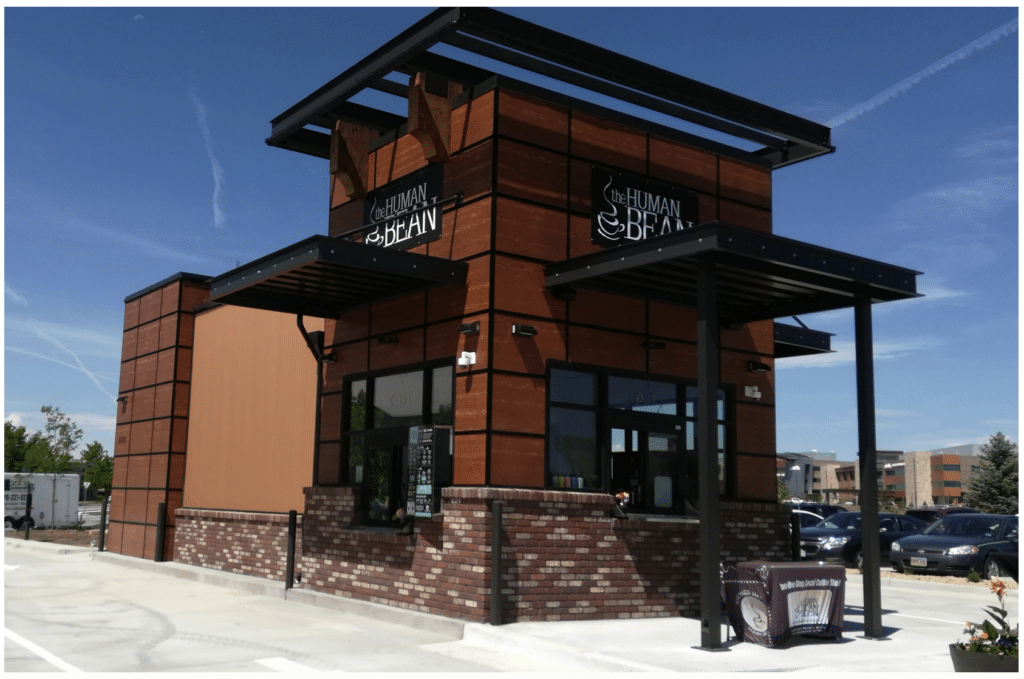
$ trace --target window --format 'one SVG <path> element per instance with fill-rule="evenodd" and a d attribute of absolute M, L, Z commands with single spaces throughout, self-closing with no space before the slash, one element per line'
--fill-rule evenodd
<path fill-rule="evenodd" d="M 697 504 L 697 386 L 684 380 L 623 373 L 606 369 L 564 364 L 550 366 L 548 376 L 547 488 L 630 494 L 629 507 L 631 511 L 673 514 L 684 514 Z M 718 451 L 720 489 L 724 493 L 734 475 L 732 468 L 733 408 L 725 390 L 719 390 L 715 411 L 715 445 Z"/>
<path fill-rule="evenodd" d="M 362 522 L 371 525 L 388 525 L 406 495 L 403 463 L 408 450 L 409 427 L 425 424 L 448 425 L 453 424 L 454 380 L 452 364 L 357 377 L 346 381 L 345 392 L 346 411 L 341 449 L 346 481 L 361 486 L 359 511 Z"/>

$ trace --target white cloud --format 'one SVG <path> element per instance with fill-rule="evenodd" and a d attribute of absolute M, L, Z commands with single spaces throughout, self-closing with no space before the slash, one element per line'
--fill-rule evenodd
<path fill-rule="evenodd" d="M 5 298 L 11 299 L 13 301 L 24 306 L 28 307 L 29 305 L 28 301 L 16 291 L 5 281 Z"/>
<path fill-rule="evenodd" d="M 207 120 L 207 111 L 206 107 L 190 87 L 189 94 L 196 108 L 196 114 L 201 130 L 213 174 L 214 186 L 212 201 L 212 206 L 214 214 L 214 226 L 219 229 L 224 227 L 226 216 L 223 206 L 223 195 L 226 178 L 224 170 L 214 152 L 214 146 Z"/>
<path fill-rule="evenodd" d="M 776 370 L 799 368 L 831 368 L 856 363 L 856 344 L 852 341 L 833 341 L 833 353 L 809 356 L 804 356 L 781 359 L 776 362 Z M 873 346 L 873 357 L 875 361 L 889 360 L 904 357 L 938 345 L 938 340 L 928 337 L 917 338 L 874 341 Z"/>
<path fill-rule="evenodd" d="M 107 357 L 112 355 L 119 356 L 123 338 L 121 333 L 94 330 L 78 326 L 42 321 L 38 321 L 15 317 L 6 317 L 4 322 L 6 330 L 12 331 L 34 337 L 39 329 L 52 336 L 62 337 L 65 341 L 74 342 L 81 352 Z"/>
<path fill-rule="evenodd" d="M 1002 210 L 1016 205 L 1018 181 L 1016 176 L 1007 174 L 982 177 L 958 183 L 951 183 L 920 192 L 896 203 L 880 221 L 896 231 L 920 229 L 935 233 L 943 225 L 954 226 L 960 229 L 982 226 L 992 216 Z"/>
<path fill-rule="evenodd" d="M 1018 161 L 1018 125 L 1010 125 L 984 131 L 965 143 L 954 149 L 954 154 L 962 158 L 984 165 L 1012 165 L 1015 169 Z"/>

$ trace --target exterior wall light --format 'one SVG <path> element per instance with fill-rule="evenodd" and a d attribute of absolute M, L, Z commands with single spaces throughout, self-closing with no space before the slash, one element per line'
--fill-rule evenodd
<path fill-rule="evenodd" d="M 476 352 L 467 352 L 465 351 L 461 353 L 461 356 L 457 359 L 457 363 L 459 367 L 467 368 L 471 365 L 475 365 L 476 361 Z"/>
<path fill-rule="evenodd" d="M 457 332 L 461 334 L 475 334 L 479 333 L 480 329 L 480 321 L 475 321 L 470 323 L 463 323 L 457 327 Z"/>
<path fill-rule="evenodd" d="M 576 289 L 566 286 L 557 286 L 552 289 L 552 293 L 555 298 L 559 300 L 568 302 L 573 301 L 576 297 Z"/>
<path fill-rule="evenodd" d="M 514 336 L 531 337 L 538 334 L 538 330 L 534 326 L 519 324 L 512 324 L 512 333 Z"/>
<path fill-rule="evenodd" d="M 768 364 L 756 361 L 748 361 L 748 370 L 753 373 L 766 373 L 771 372 L 772 369 L 770 365 Z"/>

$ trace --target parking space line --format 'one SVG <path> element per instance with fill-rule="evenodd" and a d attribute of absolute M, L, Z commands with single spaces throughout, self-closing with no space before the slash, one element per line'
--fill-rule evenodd
<path fill-rule="evenodd" d="M 279 672 L 309 672 L 320 673 L 318 670 L 284 658 L 277 657 L 254 660 L 256 663 Z"/>
<path fill-rule="evenodd" d="M 81 673 L 82 671 L 28 640 L 5 627 L 4 632 L 5 637 L 18 644 L 63 671 L 69 673 Z"/>
<path fill-rule="evenodd" d="M 960 621 L 956 621 L 941 619 L 917 616 L 905 614 L 893 613 L 888 614 L 889 615 L 931 621 L 954 624 L 963 626 L 965 624 Z"/>

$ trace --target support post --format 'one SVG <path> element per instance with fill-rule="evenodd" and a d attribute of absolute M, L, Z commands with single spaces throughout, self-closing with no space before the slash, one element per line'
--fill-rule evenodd
<path fill-rule="evenodd" d="M 24 534 L 24 540 L 30 540 L 30 527 L 32 523 L 31 515 L 32 503 L 32 493 L 28 492 L 26 496 L 26 501 L 25 516 L 23 520 Z"/>
<path fill-rule="evenodd" d="M 800 535 L 801 529 L 800 518 L 796 515 L 791 513 L 790 517 L 791 537 L 791 555 L 793 561 L 801 561 L 801 546 Z"/>
<path fill-rule="evenodd" d="M 109 488 L 108 493 L 105 497 L 101 505 L 100 524 L 98 544 L 97 551 L 101 552 L 105 550 L 105 544 L 106 522 L 109 498 Z"/>
<path fill-rule="evenodd" d="M 491 547 L 490 608 L 490 624 L 496 626 L 502 624 L 502 615 L 501 582 L 500 578 L 501 572 L 501 538 L 503 505 L 502 501 L 493 501 L 491 513 Z"/>
<path fill-rule="evenodd" d="M 154 559 L 155 562 L 164 562 L 164 546 L 166 515 L 166 503 L 159 503 L 156 529 L 156 539 Z"/>
<path fill-rule="evenodd" d="M 290 510 L 288 516 L 286 565 L 285 580 L 285 589 L 287 590 L 292 588 L 294 581 L 295 549 L 295 545 L 297 530 L 297 510 Z"/>
<path fill-rule="evenodd" d="M 722 650 L 722 636 L 720 552 L 720 512 L 718 471 L 716 409 L 719 382 L 720 340 L 716 293 L 716 265 L 712 262 L 702 262 L 697 265 L 697 357 L 698 361 L 697 448 L 699 480 L 700 589 L 701 650 Z"/>
<path fill-rule="evenodd" d="M 855 341 L 860 483 L 861 497 L 863 576 L 863 591 L 865 626 L 864 636 L 868 638 L 883 638 L 881 619 L 879 522 L 878 511 L 876 431 L 873 366 L 873 337 L 871 311 L 871 300 L 866 297 L 857 297 L 855 304 Z"/>

